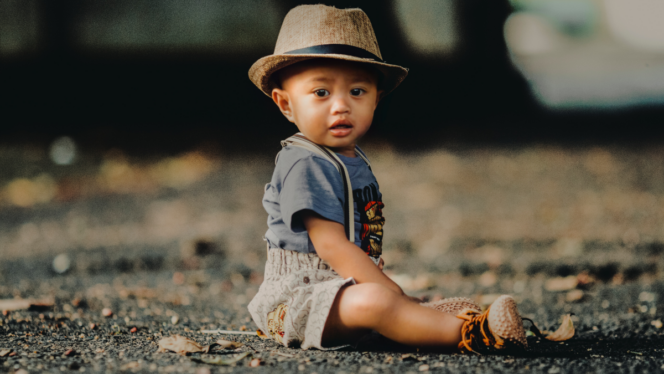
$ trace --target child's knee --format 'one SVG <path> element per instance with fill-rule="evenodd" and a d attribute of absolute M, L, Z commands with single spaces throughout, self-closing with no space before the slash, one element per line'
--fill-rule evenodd
<path fill-rule="evenodd" d="M 360 316 L 366 316 L 382 314 L 392 309 L 394 305 L 399 299 L 398 295 L 393 291 L 379 284 L 369 283 L 350 286 L 344 294 L 340 307 L 344 309 L 348 312 Z"/>

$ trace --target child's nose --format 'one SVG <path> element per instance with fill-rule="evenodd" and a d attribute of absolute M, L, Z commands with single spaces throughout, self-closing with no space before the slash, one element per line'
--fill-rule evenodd
<path fill-rule="evenodd" d="M 350 106 L 348 100 L 348 98 L 342 95 L 337 95 L 334 99 L 332 107 L 332 114 L 338 114 L 349 113 L 350 111 Z"/>

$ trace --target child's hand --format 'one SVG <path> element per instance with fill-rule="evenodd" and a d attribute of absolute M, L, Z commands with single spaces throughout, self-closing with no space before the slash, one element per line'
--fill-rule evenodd
<path fill-rule="evenodd" d="M 343 278 L 354 278 L 357 284 L 368 283 L 377 283 L 400 295 L 404 294 L 402 289 L 382 271 L 382 265 L 377 266 L 364 251 L 347 239 L 343 225 L 337 222 L 329 220 L 310 210 L 305 210 L 300 213 L 307 232 L 320 258 L 328 262 L 332 268 Z"/>
<path fill-rule="evenodd" d="M 384 261 L 382 257 L 380 257 L 378 265 L 378 268 L 382 271 L 384 267 Z"/>

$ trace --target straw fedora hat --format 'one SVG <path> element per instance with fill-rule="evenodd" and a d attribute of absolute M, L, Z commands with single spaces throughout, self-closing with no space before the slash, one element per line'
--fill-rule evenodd
<path fill-rule="evenodd" d="M 270 98 L 274 86 L 270 78 L 273 73 L 280 69 L 298 62 L 315 58 L 327 58 L 359 62 L 374 65 L 383 75 L 383 96 L 390 92 L 400 84 L 408 73 L 407 69 L 397 65 L 387 64 L 382 58 L 373 28 L 367 15 L 360 8 L 340 9 L 320 4 L 318 5 L 301 5 L 290 10 L 284 19 L 276 44 L 274 53 L 257 60 L 249 69 L 249 79 Z"/>

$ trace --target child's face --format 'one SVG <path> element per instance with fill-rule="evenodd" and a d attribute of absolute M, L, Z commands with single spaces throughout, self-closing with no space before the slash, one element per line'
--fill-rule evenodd
<path fill-rule="evenodd" d="M 335 60 L 321 60 L 296 64 L 282 73 L 282 89 L 275 88 L 272 93 L 273 99 L 287 119 L 296 124 L 299 130 L 309 139 L 318 144 L 326 146 L 341 154 L 355 158 L 354 148 L 358 139 L 362 137 L 371 126 L 375 109 L 378 103 L 381 91 L 377 91 L 377 77 L 367 68 L 357 63 Z"/>

